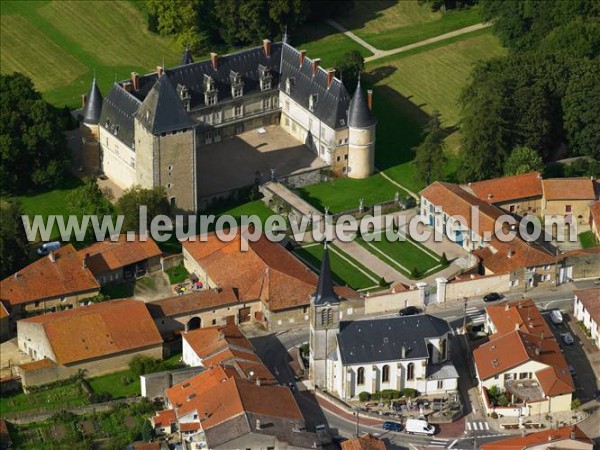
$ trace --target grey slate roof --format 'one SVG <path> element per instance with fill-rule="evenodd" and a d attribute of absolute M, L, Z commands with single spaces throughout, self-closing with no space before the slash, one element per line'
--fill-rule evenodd
<path fill-rule="evenodd" d="M 329 260 L 329 250 L 325 241 L 324 249 L 316 292 L 315 292 L 313 301 L 315 305 L 322 305 L 328 303 L 335 303 L 339 302 L 339 298 L 334 290 Z"/>
<path fill-rule="evenodd" d="M 336 129 L 347 126 L 347 118 L 350 101 L 350 96 L 340 79 L 334 78 L 330 87 L 327 87 L 327 72 L 320 68 L 314 76 L 312 60 L 305 58 L 303 64 L 299 64 L 299 52 L 292 46 L 283 43 L 281 70 L 281 80 L 280 89 L 284 91 L 287 78 L 293 80 L 289 96 L 296 102 L 306 109 L 309 110 L 309 96 L 317 94 L 317 99 L 313 113 L 316 117 L 332 128 Z"/>
<path fill-rule="evenodd" d="M 439 380 L 453 378 L 458 378 L 459 375 L 454 365 L 450 361 L 445 363 L 435 364 L 428 364 L 426 373 L 427 379 L 434 380 Z"/>
<path fill-rule="evenodd" d="M 349 126 L 360 128 L 374 125 L 376 121 L 371 112 L 364 94 L 361 88 L 360 77 L 355 92 L 350 103 L 348 118 L 348 122 Z"/>
<path fill-rule="evenodd" d="M 353 364 L 361 364 L 390 361 L 402 360 L 402 346 L 406 348 L 406 359 L 424 359 L 429 356 L 425 339 L 439 337 L 451 331 L 449 324 L 445 320 L 425 314 L 411 316 L 369 320 L 360 320 L 340 323 L 340 331 L 337 337 L 342 363 L 346 365 Z"/>
<path fill-rule="evenodd" d="M 116 82 L 103 102 L 102 112 L 100 116 L 99 125 L 105 128 L 113 134 L 126 145 L 134 150 L 134 116 L 141 104 L 139 100 L 127 92 Z"/>
<path fill-rule="evenodd" d="M 145 128 L 154 135 L 159 135 L 163 133 L 195 127 L 196 124 L 187 112 L 169 79 L 165 74 L 159 78 L 142 103 L 135 116 Z"/>
<path fill-rule="evenodd" d="M 99 123 L 102 107 L 103 100 L 95 78 L 94 78 L 92 82 L 90 90 L 87 96 L 87 101 L 83 109 L 83 119 L 84 123 L 97 125 Z"/>

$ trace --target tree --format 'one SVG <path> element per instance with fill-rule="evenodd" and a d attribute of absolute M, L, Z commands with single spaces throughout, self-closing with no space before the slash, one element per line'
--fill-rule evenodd
<path fill-rule="evenodd" d="M 544 165 L 541 157 L 532 149 L 527 147 L 516 147 L 511 153 L 504 166 L 504 175 L 516 175 L 523 174 L 535 171 L 542 172 L 544 168 Z"/>
<path fill-rule="evenodd" d="M 447 161 L 444 151 L 444 133 L 441 124 L 441 116 L 438 110 L 433 112 L 429 121 L 424 129 L 424 141 L 415 149 L 416 155 L 413 162 L 416 168 L 417 176 L 428 185 L 431 181 L 443 180 L 445 176 L 444 168 Z"/>
<path fill-rule="evenodd" d="M 151 441 L 154 435 L 154 430 L 149 420 L 149 419 L 143 421 L 143 423 L 141 428 L 141 432 L 142 440 L 146 442 L 147 442 Z"/>
<path fill-rule="evenodd" d="M 0 278 L 4 278 L 21 269 L 28 262 L 28 244 L 21 216 L 23 214 L 20 203 L 16 200 L 0 199 Z"/>
<path fill-rule="evenodd" d="M 343 54 L 341 58 L 335 63 L 336 75 L 342 79 L 345 87 L 352 96 L 356 88 L 359 74 L 364 70 L 364 59 L 360 52 L 353 50 Z"/>
<path fill-rule="evenodd" d="M 81 186 L 70 193 L 67 197 L 67 202 L 70 210 L 79 216 L 87 215 L 94 216 L 98 216 L 99 222 L 102 222 L 102 216 L 113 214 L 113 207 L 103 194 L 97 184 L 96 180 L 92 178 L 86 178 Z M 84 240 L 85 244 L 94 241 L 94 232 L 93 227 L 88 226 Z"/>
<path fill-rule="evenodd" d="M 133 186 L 125 191 L 116 204 L 116 208 L 119 214 L 124 216 L 123 226 L 125 230 L 130 230 L 135 231 L 140 229 L 140 206 L 146 206 L 148 223 L 156 216 L 161 215 L 170 215 L 170 207 L 164 187 L 157 187 L 150 189 L 145 189 L 139 186 Z"/>
<path fill-rule="evenodd" d="M 62 112 L 43 100 L 30 79 L 18 72 L 10 75 L 0 74 L 0 192 L 5 193 L 21 193 L 32 188 L 51 187 L 59 184 L 66 172 L 70 156 L 66 144 L 64 132 L 68 124 Z"/>

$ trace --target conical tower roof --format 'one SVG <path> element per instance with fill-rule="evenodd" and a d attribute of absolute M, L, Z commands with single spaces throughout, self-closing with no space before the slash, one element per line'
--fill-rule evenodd
<path fill-rule="evenodd" d="M 136 113 L 136 117 L 144 127 L 154 135 L 170 132 L 187 128 L 193 128 L 196 124 L 186 111 L 181 101 L 166 74 L 162 74 L 158 79 L 144 100 L 142 104 Z"/>
<path fill-rule="evenodd" d="M 316 291 L 314 295 L 314 305 L 320 305 L 328 303 L 335 303 L 339 302 L 339 298 L 335 292 L 332 277 L 329 260 L 327 243 L 325 240 L 323 255 L 321 263 L 321 268 Z"/>
<path fill-rule="evenodd" d="M 365 128 L 374 125 L 376 121 L 371 112 L 364 94 L 361 89 L 360 76 L 359 76 L 357 86 L 354 94 L 350 103 L 348 115 L 348 124 L 350 127 L 361 128 Z"/>
<path fill-rule="evenodd" d="M 102 109 L 103 98 L 96 82 L 96 78 L 94 76 L 91 86 L 90 90 L 87 96 L 87 100 L 85 105 L 83 109 L 83 122 L 87 124 L 98 125 Z"/>
<path fill-rule="evenodd" d="M 191 51 L 190 49 L 186 47 L 185 51 L 184 51 L 180 65 L 185 65 L 190 64 L 194 62 Z"/>

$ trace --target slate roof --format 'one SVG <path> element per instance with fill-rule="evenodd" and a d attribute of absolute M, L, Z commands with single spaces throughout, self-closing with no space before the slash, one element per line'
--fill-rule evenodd
<path fill-rule="evenodd" d="M 319 275 L 316 292 L 315 292 L 313 301 L 315 305 L 320 305 L 328 303 L 335 303 L 339 302 L 339 298 L 334 289 L 333 284 L 329 260 L 329 250 L 325 241 L 323 255 L 321 263 L 321 268 Z"/>
<path fill-rule="evenodd" d="M 84 123 L 91 124 L 98 124 L 101 115 L 103 99 L 97 84 L 95 77 L 92 82 L 90 90 L 88 94 L 86 103 L 83 109 L 83 119 Z"/>
<path fill-rule="evenodd" d="M 195 127 L 196 123 L 189 115 L 184 107 L 168 77 L 163 74 L 154 85 L 142 103 L 141 107 L 137 111 L 135 116 L 146 129 L 154 135 Z"/>
<path fill-rule="evenodd" d="M 340 331 L 337 337 L 342 363 L 343 365 L 372 363 L 388 361 L 396 361 L 401 359 L 403 346 L 406 350 L 406 359 L 424 359 L 429 357 L 425 339 L 439 337 L 451 331 L 449 324 L 445 320 L 426 314 L 413 316 L 368 320 L 360 320 L 340 323 Z"/>
<path fill-rule="evenodd" d="M 141 103 L 135 96 L 131 95 L 122 87 L 116 82 L 103 102 L 102 112 L 100 116 L 99 125 L 106 129 L 116 136 L 119 140 L 132 149 L 134 149 L 134 117 Z"/>
<path fill-rule="evenodd" d="M 369 109 L 367 101 L 361 87 L 360 78 L 359 79 L 355 92 L 350 103 L 348 115 L 348 125 L 352 127 L 362 128 L 369 127 L 376 124 L 376 120 L 373 116 L 370 109 Z"/>

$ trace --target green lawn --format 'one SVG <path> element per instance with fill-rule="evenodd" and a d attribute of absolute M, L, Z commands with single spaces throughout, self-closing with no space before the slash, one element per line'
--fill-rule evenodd
<path fill-rule="evenodd" d="M 360 180 L 345 178 L 332 179 L 331 181 L 314 185 L 308 186 L 298 189 L 298 193 L 307 201 L 322 211 L 328 206 L 330 213 L 337 213 L 358 208 L 360 202 L 360 198 L 364 198 L 364 205 L 367 206 L 395 199 L 396 192 L 401 191 L 401 195 L 406 196 L 406 193 L 379 174 L 377 174 L 369 178 Z"/>
<path fill-rule="evenodd" d="M 106 285 L 101 288 L 101 293 L 108 296 L 111 299 L 128 298 L 133 296 L 135 285 L 134 283 L 125 282 L 125 283 L 114 284 Z"/>
<path fill-rule="evenodd" d="M 188 279 L 189 273 L 182 264 L 173 267 L 165 271 L 169 278 L 170 284 L 175 284 L 180 283 Z"/>
<path fill-rule="evenodd" d="M 373 254 L 389 265 L 407 276 L 413 278 L 411 275 L 413 269 L 417 269 L 420 275 L 416 278 L 421 278 L 424 273 L 439 265 L 439 256 L 433 257 L 430 250 L 426 249 L 419 244 L 411 240 L 392 242 L 385 239 L 385 236 L 381 236 L 381 240 L 368 242 L 360 238 L 356 240 Z"/>
<path fill-rule="evenodd" d="M 4 414 L 10 414 L 24 411 L 57 409 L 84 405 L 89 403 L 80 381 L 76 380 L 68 384 L 28 394 L 21 392 L 16 394 L 0 397 L 0 411 Z"/>
<path fill-rule="evenodd" d="M 583 249 L 591 248 L 595 246 L 599 245 L 598 241 L 593 231 L 590 230 L 579 234 L 578 237 L 582 247 Z"/>
<path fill-rule="evenodd" d="M 335 246 L 330 246 L 329 252 L 331 268 L 336 283 L 342 285 L 346 285 L 356 290 L 371 288 L 375 286 L 379 288 L 379 282 L 381 277 L 365 267 Z M 318 271 L 320 267 L 323 251 L 322 245 L 314 245 L 299 247 L 293 251 L 296 255 Z"/>
<path fill-rule="evenodd" d="M 2 48 L 0 63 L 2 73 L 21 72 L 32 78 L 37 88 L 44 93 L 46 99 L 57 105 L 80 106 L 80 96 L 88 91 L 92 77 L 96 74 L 101 92 L 105 95 L 116 78 L 124 79 L 130 76 L 130 72 L 148 73 L 164 61 L 168 67 L 176 65 L 182 52 L 171 45 L 171 39 L 158 36 L 149 32 L 143 15 L 131 2 L 123 1 L 114 2 L 40 1 L 2 1 L 0 15 Z"/>
<path fill-rule="evenodd" d="M 307 51 L 307 56 L 312 59 L 317 58 L 321 58 L 321 66 L 325 68 L 334 66 L 344 53 L 354 50 L 359 51 L 364 58 L 373 54 L 359 44 L 344 35 L 326 23 L 312 23 L 305 25 L 291 37 L 290 43 L 299 49 L 303 49 Z"/>
<path fill-rule="evenodd" d="M 398 2 L 382 1 L 355 1 L 355 7 L 349 10 L 347 14 L 336 20 L 375 47 L 382 50 L 388 50 L 431 38 L 481 22 L 478 7 L 461 10 L 449 10 L 445 14 L 440 11 L 432 12 L 429 4 L 416 1 L 403 0 Z"/>

